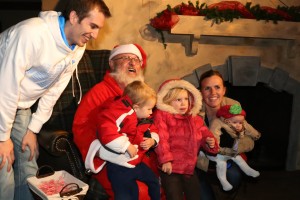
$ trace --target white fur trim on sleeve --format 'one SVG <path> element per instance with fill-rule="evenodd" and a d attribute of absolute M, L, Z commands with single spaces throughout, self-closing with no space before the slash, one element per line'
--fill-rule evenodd
<path fill-rule="evenodd" d="M 159 137 L 157 133 L 153 132 L 151 132 L 151 138 L 155 140 L 157 144 L 155 145 L 157 146 L 159 142 Z"/>
<path fill-rule="evenodd" d="M 116 152 L 121 153 L 125 153 L 127 149 L 130 144 L 128 137 L 126 135 L 122 135 L 124 136 L 121 136 L 113 140 L 105 145 L 106 146 Z"/>
<path fill-rule="evenodd" d="M 93 141 L 90 146 L 85 160 L 85 167 L 86 169 L 90 169 L 93 173 L 98 173 L 103 168 L 106 163 L 105 161 L 101 166 L 99 166 L 96 170 L 94 164 L 94 159 L 98 152 L 102 147 L 102 146 L 99 140 L 97 139 Z"/>
<path fill-rule="evenodd" d="M 109 162 L 122 166 L 129 168 L 134 168 L 135 166 L 131 164 L 127 163 L 130 161 L 138 158 L 138 155 L 132 158 L 130 158 L 130 156 L 127 152 L 122 154 L 119 154 L 113 153 L 104 148 L 101 148 L 99 152 L 99 154 L 100 158 Z M 136 144 L 135 146 L 137 149 L 138 151 L 138 147 Z"/>

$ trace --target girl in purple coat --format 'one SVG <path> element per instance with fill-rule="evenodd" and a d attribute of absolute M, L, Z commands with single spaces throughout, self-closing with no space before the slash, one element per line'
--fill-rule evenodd
<path fill-rule="evenodd" d="M 157 94 L 157 109 L 154 114 L 154 123 L 159 130 L 160 138 L 160 143 L 155 150 L 157 154 L 159 163 L 162 186 L 165 192 L 167 200 L 182 200 L 184 196 L 186 200 L 200 200 L 199 182 L 195 172 L 195 168 L 198 154 L 200 149 L 204 150 L 209 154 L 215 155 L 219 152 L 219 147 L 215 138 L 213 135 L 205 125 L 203 120 L 198 114 L 199 111 L 202 105 L 202 98 L 200 93 L 193 85 L 186 81 L 177 79 L 175 80 L 168 80 L 161 85 Z"/>

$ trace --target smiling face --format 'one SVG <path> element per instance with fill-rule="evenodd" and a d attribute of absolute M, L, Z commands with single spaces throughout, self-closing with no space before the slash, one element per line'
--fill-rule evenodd
<path fill-rule="evenodd" d="M 213 108 L 219 109 L 221 105 L 221 103 L 225 94 L 226 90 L 225 85 L 224 87 L 223 81 L 219 76 L 215 75 L 213 75 L 213 76 L 205 78 L 201 83 L 201 89 L 200 89 L 203 99 L 203 100 L 208 107 Z"/>
<path fill-rule="evenodd" d="M 178 113 L 182 115 L 186 114 L 187 110 L 188 112 L 189 104 L 189 98 L 188 91 L 183 89 L 183 90 L 180 91 L 180 93 L 178 93 L 177 97 L 170 102 L 170 104 Z"/>
<path fill-rule="evenodd" d="M 111 74 L 116 80 L 120 86 L 124 88 L 126 85 L 134 81 L 135 80 L 143 80 L 143 75 L 141 67 L 142 63 L 139 59 L 135 54 L 127 53 L 123 53 L 125 54 L 119 54 L 112 58 L 109 62 L 112 73 Z"/>
<path fill-rule="evenodd" d="M 142 63 L 138 57 L 134 54 L 129 53 L 125 53 L 123 54 L 119 54 L 112 58 L 110 62 L 112 62 L 112 66 L 111 67 L 112 71 L 122 71 L 122 72 L 127 74 L 127 76 L 131 77 L 135 77 L 141 71 L 141 67 Z"/>
<path fill-rule="evenodd" d="M 97 38 L 99 30 L 104 26 L 105 16 L 102 12 L 99 11 L 99 8 L 96 7 L 90 11 L 87 16 L 80 21 L 75 11 L 71 11 L 69 20 L 71 25 L 65 28 L 65 31 L 66 35 L 69 45 L 73 45 L 75 44 L 82 47 L 83 46 L 91 39 L 93 39 Z"/>

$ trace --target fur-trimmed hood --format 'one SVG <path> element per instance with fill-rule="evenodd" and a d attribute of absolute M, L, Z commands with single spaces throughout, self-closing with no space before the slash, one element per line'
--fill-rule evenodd
<path fill-rule="evenodd" d="M 194 116 L 198 114 L 202 106 L 202 97 L 200 91 L 194 86 L 190 83 L 184 80 L 178 79 L 172 79 L 166 81 L 161 84 L 157 93 L 157 102 L 156 107 L 160 110 L 168 112 L 172 114 L 179 114 L 173 107 L 163 102 L 163 99 L 170 90 L 174 88 L 180 88 L 185 89 L 190 93 L 188 94 L 192 97 L 191 102 L 191 106 L 188 113 Z"/>

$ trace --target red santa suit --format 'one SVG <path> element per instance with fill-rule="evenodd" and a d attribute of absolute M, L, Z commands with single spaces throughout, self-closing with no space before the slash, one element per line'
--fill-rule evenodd
<path fill-rule="evenodd" d="M 97 131 L 96 122 L 98 110 L 96 109 L 99 107 L 108 99 L 112 97 L 121 96 L 123 92 L 122 90 L 112 76 L 107 72 L 103 80 L 92 88 L 83 98 L 76 112 L 74 119 L 73 125 L 73 129 L 74 141 L 81 153 L 83 159 L 85 163 L 85 167 L 91 171 L 95 173 L 94 176 L 100 183 L 106 191 L 112 200 L 114 196 L 111 185 L 107 177 L 106 168 L 103 164 L 105 163 L 99 156 L 95 156 L 99 150 L 100 143 L 97 137 Z M 135 44 L 126 44 L 117 46 L 112 50 L 109 59 L 110 60 L 115 56 L 119 54 L 127 53 L 131 53 L 137 55 L 142 62 L 142 69 L 144 69 L 146 65 L 147 56 L 143 49 L 139 45 Z M 139 190 L 139 198 L 145 200 L 149 199 L 147 190 L 147 186 L 140 182 L 138 182 Z M 155 165 L 152 161 L 153 153 L 149 160 L 144 158 L 143 162 L 148 162 L 155 170 Z"/>
<path fill-rule="evenodd" d="M 156 141 L 156 145 L 160 141 L 155 126 L 151 124 L 151 119 L 147 119 L 142 121 L 138 121 L 136 114 L 132 108 L 132 104 L 129 97 L 125 96 L 126 97 L 117 97 L 113 99 L 110 99 L 104 103 L 104 104 L 99 110 L 97 121 L 97 127 L 98 137 L 101 143 L 105 148 L 104 154 L 109 153 L 121 154 L 125 154 L 127 149 L 130 144 L 136 145 L 138 149 L 137 158 L 127 162 L 132 165 L 132 167 L 142 162 L 144 156 L 147 151 L 141 148 L 140 149 L 140 144 L 143 140 L 144 137 L 151 137 Z M 124 159 L 120 160 L 121 163 L 118 163 L 118 159 L 108 161 L 121 165 L 124 165 Z M 111 155 L 107 156 L 100 153 L 100 157 L 105 160 L 104 155 L 109 159 L 111 159 Z"/>
<path fill-rule="evenodd" d="M 75 115 L 72 129 L 74 137 L 74 141 L 81 153 L 83 160 L 86 161 L 86 157 L 96 153 L 96 148 L 99 144 L 97 143 L 98 139 L 96 134 L 97 130 L 96 123 L 95 119 L 97 119 L 98 109 L 107 99 L 118 96 L 122 95 L 123 91 L 118 85 L 114 78 L 107 72 L 102 81 L 94 86 L 83 98 L 77 110 Z M 103 160 L 96 156 L 92 158 L 92 161 L 88 167 L 85 167 L 95 173 L 99 172 L 101 168 L 102 169 L 104 162 Z"/>
<path fill-rule="evenodd" d="M 98 156 L 95 156 L 99 150 L 100 141 L 97 137 L 97 130 L 96 121 L 99 107 L 108 99 L 117 96 L 121 96 L 123 92 L 116 82 L 112 76 L 107 72 L 103 80 L 92 88 L 83 98 L 76 112 L 74 119 L 73 125 L 73 129 L 74 141 L 81 153 L 83 159 L 85 163 L 86 168 L 94 172 L 93 177 L 97 179 L 102 186 L 110 197 L 111 200 L 114 199 L 114 194 L 107 176 L 107 173 L 104 161 Z M 148 192 L 148 188 L 144 183 L 137 181 L 139 189 L 139 199 L 144 200 L 149 200 Z M 143 162 L 144 162 L 154 170 L 158 174 L 156 163 L 156 157 L 154 153 L 149 156 L 144 156 Z M 87 155 L 89 157 L 87 160 Z"/>

